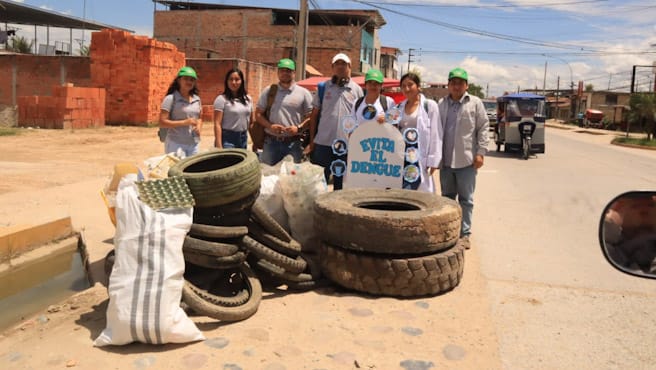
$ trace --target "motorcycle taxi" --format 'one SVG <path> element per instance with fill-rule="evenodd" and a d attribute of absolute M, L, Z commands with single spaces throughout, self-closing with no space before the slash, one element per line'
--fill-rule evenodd
<path fill-rule="evenodd" d="M 499 152 L 503 144 L 505 152 L 520 152 L 525 160 L 533 153 L 545 153 L 545 100 L 544 96 L 525 93 L 516 93 L 502 96 L 497 99 L 497 104 L 498 110 L 497 119 L 498 123 L 495 132 L 496 151 Z"/>

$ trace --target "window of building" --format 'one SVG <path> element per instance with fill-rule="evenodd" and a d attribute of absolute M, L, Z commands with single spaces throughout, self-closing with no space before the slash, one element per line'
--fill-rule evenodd
<path fill-rule="evenodd" d="M 608 105 L 617 105 L 618 99 L 617 95 L 611 94 L 607 94 L 605 97 L 605 104 Z"/>

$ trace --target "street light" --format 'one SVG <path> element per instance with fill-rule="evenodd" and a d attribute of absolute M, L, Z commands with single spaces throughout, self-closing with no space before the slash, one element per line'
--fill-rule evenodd
<path fill-rule="evenodd" d="M 570 64 L 565 60 L 559 57 L 553 56 L 554 55 L 544 54 L 545 53 L 541 54 L 546 57 L 550 57 L 558 60 L 564 63 L 568 66 L 570 73 L 570 87 L 573 92 L 574 87 L 573 78 L 573 72 Z M 545 65 L 545 72 L 546 70 L 546 63 Z M 545 74 L 546 76 L 546 71 Z"/>
<path fill-rule="evenodd" d="M 572 95 L 574 91 L 573 72 L 571 66 L 567 61 L 559 57 L 543 53 L 542 55 L 546 57 L 550 57 L 558 60 L 564 63 L 568 66 L 570 73 L 570 87 L 571 91 L 570 96 L 570 104 L 571 102 L 571 93 Z M 559 112 L 558 101 L 558 95 L 556 96 L 557 100 L 556 101 L 557 107 L 557 112 Z M 545 60 L 545 62 L 545 83 L 546 81 L 546 72 L 547 64 Z M 570 106 L 570 112 L 573 116 L 574 111 L 573 111 Z"/>

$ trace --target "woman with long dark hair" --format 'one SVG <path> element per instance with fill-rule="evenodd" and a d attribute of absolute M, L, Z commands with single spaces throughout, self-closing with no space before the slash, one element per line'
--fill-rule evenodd
<path fill-rule="evenodd" d="M 159 122 L 159 126 L 166 129 L 165 149 L 165 153 L 175 153 L 181 150 L 185 156 L 190 156 L 198 153 L 202 123 L 201 115 L 202 107 L 196 84 L 197 75 L 193 68 L 186 66 L 180 69 L 176 77 L 170 86 L 165 97 L 162 101 Z"/>
<path fill-rule="evenodd" d="M 214 125 L 215 141 L 214 146 L 218 148 L 247 148 L 248 133 L 247 132 L 249 124 L 254 120 L 254 112 L 251 97 L 247 94 L 243 72 L 237 68 L 233 68 L 226 73 L 224 84 L 224 92 L 217 97 L 214 102 Z"/>
<path fill-rule="evenodd" d="M 416 189 L 435 193 L 435 187 L 432 175 L 440 166 L 442 158 L 442 138 L 439 107 L 434 100 L 426 98 L 420 91 L 420 77 L 414 73 L 407 73 L 401 77 L 400 84 L 401 89 L 406 99 L 398 105 L 401 112 L 401 119 L 398 126 L 402 133 L 408 133 L 414 137 L 412 132 L 416 132 L 416 137 L 418 154 L 417 161 L 419 165 L 420 181 Z M 416 131 L 405 131 L 409 129 L 415 129 Z"/>

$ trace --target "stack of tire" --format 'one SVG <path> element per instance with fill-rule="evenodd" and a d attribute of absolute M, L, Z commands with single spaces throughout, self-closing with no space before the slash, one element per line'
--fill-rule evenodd
<path fill-rule="evenodd" d="M 195 312 L 223 321 L 236 321 L 248 318 L 257 311 L 262 295 L 261 283 L 246 262 L 247 253 L 242 248 L 248 235 L 248 224 L 252 207 L 259 193 L 261 177 L 260 165 L 255 153 L 240 149 L 222 149 L 199 154 L 183 159 L 170 168 L 169 177 L 180 176 L 184 178 L 194 198 L 195 204 L 193 217 L 194 221 L 183 245 L 183 252 L 186 264 L 184 285 L 182 295 L 183 302 Z"/>
<path fill-rule="evenodd" d="M 243 247 L 249 251 L 249 264 L 257 269 L 263 282 L 267 282 L 274 286 L 286 285 L 289 290 L 307 290 L 316 288 L 321 280 L 321 275 L 315 260 L 308 253 L 303 253 L 301 244 L 294 240 L 280 224 L 259 204 L 255 203 L 253 207 L 250 221 L 248 227 L 248 235 L 243 240 Z"/>
<path fill-rule="evenodd" d="M 320 195 L 315 202 L 315 229 L 321 240 L 319 259 L 322 271 L 328 279 L 346 288 L 375 295 L 410 297 L 442 294 L 456 287 L 462 278 L 464 266 L 464 244 L 459 242 L 461 218 L 461 209 L 455 201 L 429 193 L 396 189 L 347 189 Z"/>
<path fill-rule="evenodd" d="M 257 311 L 262 293 L 261 280 L 277 286 L 284 284 L 290 289 L 305 290 L 315 288 L 320 278 L 319 268 L 302 254 L 301 245 L 295 240 L 255 201 L 259 195 L 261 176 L 260 164 L 254 153 L 240 149 L 224 149 L 199 154 L 180 161 L 169 170 L 169 177 L 180 176 L 184 178 L 194 198 L 194 221 L 182 247 L 186 263 L 185 280 L 182 295 L 183 302 L 195 312 L 224 321 L 238 321 L 249 317 Z M 258 275 L 253 274 L 252 267 L 258 270 Z"/>

